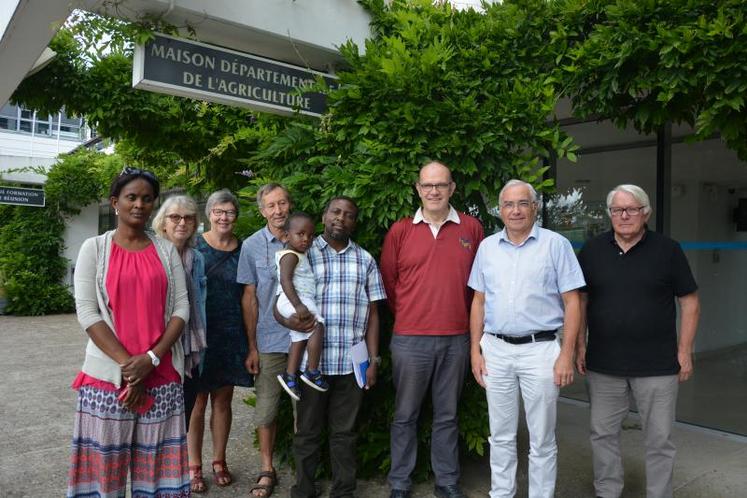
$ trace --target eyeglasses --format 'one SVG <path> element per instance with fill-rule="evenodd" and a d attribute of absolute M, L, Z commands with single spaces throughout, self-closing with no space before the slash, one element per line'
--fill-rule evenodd
<path fill-rule="evenodd" d="M 506 201 L 501 204 L 501 209 L 512 210 L 517 207 L 521 210 L 529 209 L 533 202 L 526 200 L 522 200 L 517 202 L 511 201 Z"/>
<path fill-rule="evenodd" d="M 187 215 L 171 214 L 166 216 L 170 221 L 176 225 L 180 224 L 183 219 L 186 224 L 194 224 L 196 221 L 196 215 Z"/>
<path fill-rule="evenodd" d="M 434 183 L 436 184 L 428 183 L 418 183 L 418 185 L 424 192 L 429 192 L 435 189 L 439 191 L 446 191 L 450 187 L 451 183 Z"/>
<path fill-rule="evenodd" d="M 142 176 L 149 178 L 153 180 L 158 181 L 156 177 L 152 172 L 142 169 L 125 166 L 121 171 L 119 176 L 129 175 Z"/>
<path fill-rule="evenodd" d="M 227 210 L 215 208 L 211 210 L 211 213 L 215 216 L 219 218 L 224 216 L 224 215 L 229 219 L 235 219 L 237 216 L 238 212 L 235 210 Z"/>
<path fill-rule="evenodd" d="M 638 207 L 629 207 L 625 208 L 617 207 L 610 207 L 609 212 L 611 216 L 618 217 L 622 216 L 623 213 L 627 213 L 630 216 L 637 216 L 643 213 L 646 206 L 640 206 Z"/>

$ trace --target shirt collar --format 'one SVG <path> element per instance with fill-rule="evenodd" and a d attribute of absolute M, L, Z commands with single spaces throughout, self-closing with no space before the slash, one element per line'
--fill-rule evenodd
<path fill-rule="evenodd" d="M 635 245 L 631 247 L 631 249 L 645 243 L 647 238 L 650 231 L 647 224 L 644 226 L 644 230 L 643 234 L 641 238 Z M 612 229 L 607 232 L 607 236 L 610 243 L 617 248 L 619 246 L 615 238 L 614 233 Z"/>
<path fill-rule="evenodd" d="M 460 219 L 457 211 L 452 207 L 454 206 L 449 205 L 449 212 L 444 222 L 450 221 L 457 224 L 460 224 Z M 422 222 L 428 223 L 424 218 L 422 212 L 422 208 L 418 208 L 413 218 L 412 224 L 417 224 Z"/>
<path fill-rule="evenodd" d="M 336 251 L 333 247 L 332 248 L 322 235 L 315 236 L 315 242 L 318 246 L 320 250 L 324 250 L 325 248 L 329 247 L 330 250 L 334 251 L 338 254 L 342 254 L 352 247 L 354 243 L 352 239 L 349 239 L 347 246 L 340 251 Z"/>
<path fill-rule="evenodd" d="M 264 235 L 267 241 L 270 242 L 276 241 L 283 242 L 275 236 L 269 229 L 270 228 L 266 225 L 262 228 L 262 232 Z"/>
<path fill-rule="evenodd" d="M 532 227 L 527 239 L 517 246 L 520 247 L 532 238 L 537 239 L 539 234 L 539 228 L 537 222 L 535 222 Z M 506 232 L 505 226 L 498 234 L 499 243 L 502 242 L 506 242 L 512 245 L 516 245 L 509 239 Z"/>

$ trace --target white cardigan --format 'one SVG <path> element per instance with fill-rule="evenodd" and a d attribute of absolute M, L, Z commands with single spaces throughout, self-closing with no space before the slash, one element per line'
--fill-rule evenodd
<path fill-rule="evenodd" d="M 74 287 L 77 317 L 80 324 L 84 330 L 103 320 L 116 335 L 106 289 L 106 278 L 114 231 L 110 231 L 98 236 L 87 239 L 80 248 L 74 275 Z M 186 324 L 189 317 L 189 307 L 185 276 L 181 260 L 175 247 L 168 241 L 148 234 L 160 258 L 167 276 L 168 285 L 164 319 L 164 325 L 173 317 L 182 318 Z M 89 337 L 82 372 L 100 380 L 110 382 L 119 388 L 121 383 L 121 370 L 119 364 L 96 346 Z M 184 373 L 184 355 L 181 341 L 177 340 L 171 348 L 173 365 L 183 381 Z"/>

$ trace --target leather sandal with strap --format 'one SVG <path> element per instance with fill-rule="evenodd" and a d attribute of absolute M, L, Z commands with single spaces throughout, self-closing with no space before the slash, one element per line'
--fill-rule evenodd
<path fill-rule="evenodd" d="M 213 479 L 216 485 L 220 487 L 224 487 L 228 486 L 232 484 L 233 480 L 232 476 L 229 471 L 225 460 L 217 460 L 212 462 L 211 466 L 213 471 Z M 216 465 L 220 466 L 220 470 L 216 470 Z"/>
<path fill-rule="evenodd" d="M 202 465 L 189 465 L 190 479 L 190 489 L 192 493 L 199 494 L 207 492 L 207 488 L 202 471 Z"/>
<path fill-rule="evenodd" d="M 251 496 L 258 496 L 262 498 L 269 498 L 273 493 L 275 487 L 278 483 L 277 472 L 274 468 L 270 471 L 262 471 L 257 475 L 256 482 L 252 487 L 249 492 Z M 260 484 L 260 482 L 264 477 L 270 480 L 270 484 Z M 255 495 L 253 491 L 264 491 L 265 494 Z"/>

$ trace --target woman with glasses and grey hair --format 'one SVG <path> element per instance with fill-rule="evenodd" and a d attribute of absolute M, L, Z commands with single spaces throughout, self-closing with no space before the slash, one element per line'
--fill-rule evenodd
<path fill-rule="evenodd" d="M 224 189 L 211 194 L 207 200 L 205 212 L 210 224 L 210 229 L 197 238 L 196 249 L 204 256 L 207 281 L 206 320 L 207 347 L 201 374 L 196 379 L 197 395 L 188 430 L 188 444 L 190 469 L 201 470 L 205 412 L 208 398 L 211 399 L 211 426 L 213 444 L 212 469 L 215 484 L 220 487 L 229 486 L 233 480 L 226 463 L 226 448 L 231 426 L 232 416 L 231 406 L 234 386 L 252 387 L 253 378 L 244 365 L 248 353 L 248 345 L 240 305 L 243 287 L 236 279 L 241 242 L 233 233 L 239 211 L 238 199 L 228 190 Z"/>
<path fill-rule="evenodd" d="M 197 395 L 197 383 L 194 378 L 199 376 L 206 347 L 205 314 L 206 283 L 203 253 L 194 249 L 198 220 L 198 208 L 196 202 L 190 197 L 183 195 L 175 195 L 165 200 L 152 221 L 152 227 L 156 235 L 168 240 L 175 246 L 184 266 L 190 307 L 190 319 L 186 324 L 181 339 L 182 346 L 184 350 L 184 364 L 185 380 L 184 384 L 185 416 L 188 427 Z M 201 468 L 197 466 L 190 469 L 191 491 L 197 493 L 205 492 L 206 487 Z"/>

